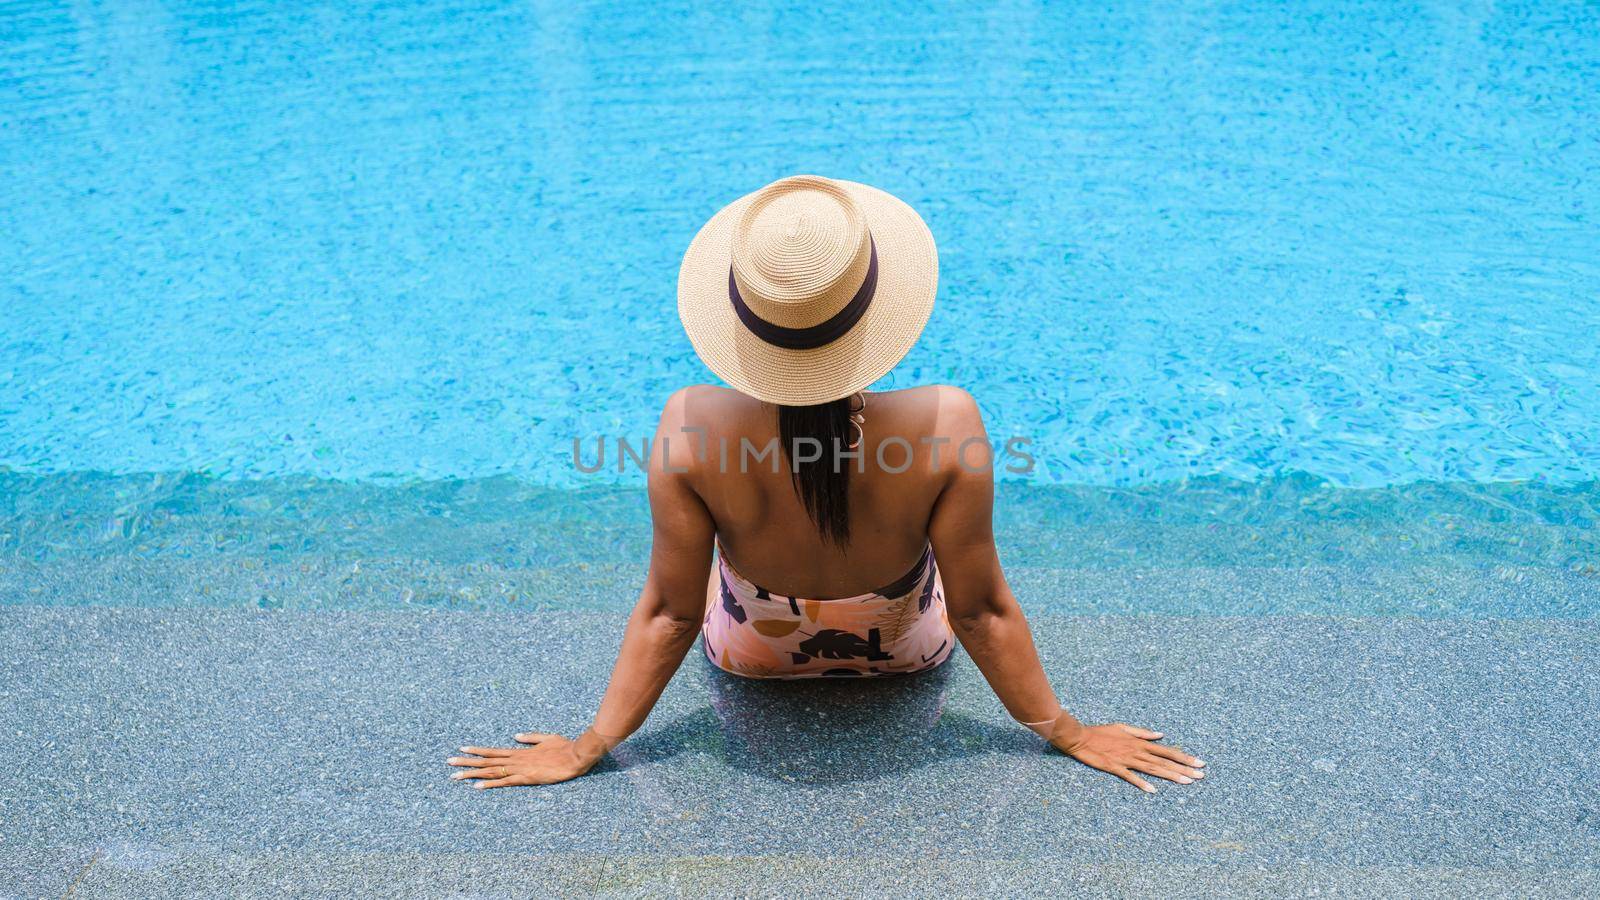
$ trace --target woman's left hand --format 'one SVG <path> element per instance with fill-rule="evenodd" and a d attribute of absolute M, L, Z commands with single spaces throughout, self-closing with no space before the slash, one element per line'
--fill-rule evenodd
<path fill-rule="evenodd" d="M 590 770 L 599 759 L 581 751 L 578 743 L 556 734 L 524 733 L 515 736 L 516 740 L 533 746 L 518 748 L 460 747 L 461 752 L 472 755 L 451 757 L 447 763 L 465 769 L 452 775 L 453 779 L 481 779 L 474 786 L 480 789 L 525 785 L 551 784 L 576 778 Z"/>

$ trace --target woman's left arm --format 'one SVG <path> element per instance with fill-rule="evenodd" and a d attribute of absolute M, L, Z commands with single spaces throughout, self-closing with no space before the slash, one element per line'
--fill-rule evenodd
<path fill-rule="evenodd" d="M 969 440 L 990 447 L 976 403 L 967 393 L 945 388 L 940 431 L 962 450 L 948 467 L 949 480 L 935 504 L 928 530 L 943 579 L 950 626 L 1010 714 L 1056 747 L 1084 764 L 1118 776 L 1147 792 L 1155 792 L 1139 773 L 1190 783 L 1202 777 L 1203 762 L 1174 747 L 1156 743 L 1163 734 L 1121 723 L 1086 726 L 1061 707 L 1040 661 L 1026 617 L 1003 575 L 993 533 L 994 482 L 991 457 L 971 468 L 963 456 Z"/>
<path fill-rule="evenodd" d="M 452 757 L 448 763 L 463 768 L 453 778 L 475 778 L 480 788 L 553 783 L 583 775 L 608 752 L 642 725 L 698 635 L 704 611 L 715 531 L 714 521 L 692 485 L 696 444 L 690 434 L 682 432 L 687 389 L 675 393 L 666 404 L 651 449 L 648 484 L 653 533 L 650 564 L 645 585 L 629 619 L 608 686 L 592 725 L 575 741 L 556 734 L 529 732 L 514 736 L 527 748 L 460 748 L 472 756 Z"/>

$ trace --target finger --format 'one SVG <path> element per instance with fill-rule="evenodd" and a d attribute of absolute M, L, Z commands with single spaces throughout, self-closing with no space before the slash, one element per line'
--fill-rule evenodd
<path fill-rule="evenodd" d="M 1182 784 L 1192 784 L 1196 779 L 1174 763 L 1153 756 L 1140 759 L 1133 764 L 1133 768 L 1150 775 L 1162 778 Z"/>
<path fill-rule="evenodd" d="M 1134 736 L 1148 740 L 1157 740 L 1163 737 L 1162 733 L 1157 732 L 1129 725 L 1125 723 L 1117 723 L 1126 732 Z"/>
<path fill-rule="evenodd" d="M 455 773 L 450 777 L 455 780 L 468 779 L 499 779 L 511 776 L 510 770 L 504 766 L 495 765 L 466 769 Z"/>
<path fill-rule="evenodd" d="M 1129 770 L 1124 768 L 1111 770 L 1112 773 L 1147 793 L 1156 794 L 1156 789 Z"/>
<path fill-rule="evenodd" d="M 506 757 L 451 757 L 446 760 L 449 765 L 461 767 L 478 767 L 502 765 L 505 761 Z"/>
<path fill-rule="evenodd" d="M 1150 752 L 1162 756 L 1184 765 L 1196 768 L 1204 767 L 1206 763 L 1186 753 L 1179 748 L 1157 744 L 1153 744 L 1146 748 Z"/>
<path fill-rule="evenodd" d="M 511 755 L 511 750 L 502 748 L 486 748 L 467 746 L 458 748 L 461 752 L 486 757 L 507 757 Z"/>
<path fill-rule="evenodd" d="M 1153 764 L 1172 768 L 1194 779 L 1201 779 L 1205 777 L 1205 773 L 1200 769 L 1181 764 L 1166 757 L 1151 754 L 1147 757 Z"/>
<path fill-rule="evenodd" d="M 474 787 L 481 790 L 486 789 L 522 785 L 530 782 L 526 781 L 525 776 L 511 776 L 494 780 L 476 782 Z"/>
<path fill-rule="evenodd" d="M 534 732 L 525 732 L 514 735 L 514 739 L 522 743 L 535 744 L 560 736 L 555 734 Z"/>

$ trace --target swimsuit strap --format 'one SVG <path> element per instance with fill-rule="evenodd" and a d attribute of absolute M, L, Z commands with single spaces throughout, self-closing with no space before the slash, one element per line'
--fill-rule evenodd
<path fill-rule="evenodd" d="M 926 575 L 927 570 L 932 561 L 932 551 L 931 542 L 926 544 L 923 553 L 909 571 L 899 579 L 889 585 L 874 592 L 884 597 L 897 598 L 909 593 L 922 583 Z"/>
<path fill-rule="evenodd" d="M 907 573 L 889 585 L 872 592 L 881 596 L 893 598 L 903 596 L 909 593 L 922 583 L 929 567 L 933 563 L 931 541 L 925 545 L 923 553 Z M 760 590 L 766 590 L 741 574 L 731 562 L 718 535 L 714 540 L 720 563 L 724 565 L 737 577 Z"/>

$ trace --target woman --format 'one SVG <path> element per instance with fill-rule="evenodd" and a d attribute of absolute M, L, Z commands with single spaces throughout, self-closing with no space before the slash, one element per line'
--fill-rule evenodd
<path fill-rule="evenodd" d="M 910 207 L 884 192 L 856 183 L 799 175 L 776 182 L 721 209 L 700 231 L 686 253 L 679 279 L 679 314 L 698 355 L 735 390 L 704 386 L 682 389 L 667 400 L 652 446 L 647 480 L 654 535 L 648 577 L 625 631 L 617 663 L 594 722 L 577 740 L 540 732 L 516 735 L 528 748 L 468 748 L 448 761 L 480 788 L 551 783 L 578 777 L 642 724 L 698 634 L 711 664 L 755 678 L 876 677 L 917 672 L 941 665 L 959 640 L 1011 715 L 1066 754 L 1153 793 L 1139 773 L 1191 784 L 1205 763 L 1158 741 L 1162 734 L 1122 724 L 1086 726 L 1060 707 L 1037 656 L 1026 620 L 1001 571 L 992 534 L 993 459 L 977 405 L 963 390 L 939 386 L 866 394 L 911 348 L 931 312 L 938 276 L 932 235 Z"/>

